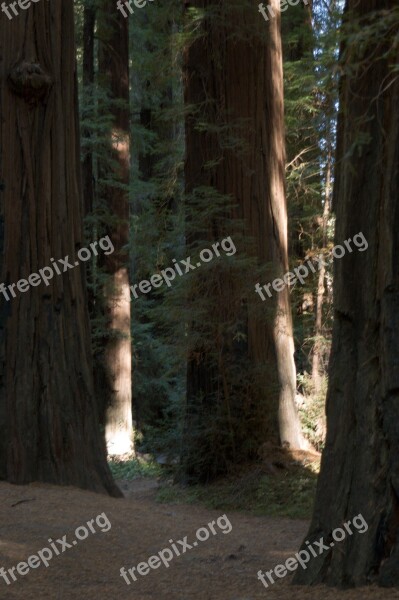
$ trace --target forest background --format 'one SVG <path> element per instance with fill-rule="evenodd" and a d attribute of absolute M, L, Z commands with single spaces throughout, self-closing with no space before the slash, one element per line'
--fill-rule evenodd
<path fill-rule="evenodd" d="M 129 207 L 129 237 L 125 233 L 120 242 L 129 257 L 129 283 L 134 284 L 173 265 L 172 261 L 196 254 L 209 243 L 221 240 L 222 236 L 209 238 L 208 223 L 223 220 L 223 231 L 243 248 L 253 243 L 242 219 L 225 217 L 235 201 L 213 186 L 198 186 L 188 199 L 186 156 L 185 120 L 190 107 L 184 99 L 184 69 L 186 48 L 192 43 L 207 10 L 175 3 L 156 2 L 128 18 L 128 48 L 124 49 L 125 64 L 112 65 L 120 71 L 113 78 L 129 75 L 129 87 L 117 95 L 110 90 L 112 75 L 105 82 L 101 48 L 112 33 L 100 19 L 105 5 L 93 3 L 77 5 L 77 51 L 79 72 L 85 200 L 89 208 L 85 223 L 87 240 L 111 231 L 123 213 L 113 210 L 108 199 L 110 187 L 124 193 Z M 130 319 L 132 346 L 132 401 L 136 451 L 158 457 L 170 464 L 179 460 L 182 444 L 188 444 L 184 423 L 187 410 L 187 362 L 201 339 L 207 346 L 219 326 L 233 338 L 237 350 L 228 356 L 229 384 L 240 392 L 228 394 L 230 406 L 223 406 L 225 401 L 214 400 L 190 425 L 189 438 L 202 440 L 194 452 L 197 464 L 192 468 L 206 480 L 213 478 L 213 468 L 227 474 L 236 465 L 263 455 L 261 427 L 253 423 L 264 399 L 255 407 L 243 399 L 257 367 L 245 358 L 247 339 L 245 310 L 262 313 L 262 319 L 273 320 L 272 309 L 262 306 L 253 292 L 256 281 L 268 282 L 275 266 L 271 260 L 259 264 L 248 251 L 206 267 L 206 285 L 197 272 L 182 280 L 174 280 L 171 288 L 155 290 L 133 301 Z M 293 6 L 281 16 L 284 69 L 285 136 L 286 150 L 285 178 L 289 221 L 289 265 L 291 269 L 322 253 L 327 254 L 333 246 L 334 220 L 331 208 L 338 99 L 338 51 L 342 3 L 314 3 L 313 7 Z M 324 408 L 332 325 L 333 266 L 323 268 L 290 290 L 297 375 L 295 400 L 304 434 L 315 450 L 322 450 L 325 434 Z M 102 266 L 97 263 L 91 265 L 89 281 L 92 304 L 91 316 L 99 394 L 107 404 L 107 339 L 128 336 L 128 329 L 114 331 L 107 320 L 107 306 L 101 306 Z M 214 133 L 221 148 L 239 156 L 246 140 L 240 137 L 240 121 L 201 114 L 200 131 Z M 130 159 L 124 175 L 110 159 L 109 134 L 116 114 L 124 111 L 131 127 L 118 135 L 129 135 Z M 253 34 L 240 27 L 230 35 L 245 38 L 267 37 L 267 29 L 253 2 L 244 7 L 239 4 L 233 10 L 254 11 L 249 21 L 258 25 Z M 214 292 L 222 270 L 234 273 L 234 281 L 241 284 Z M 227 436 L 240 437 L 241 456 L 234 455 Z M 209 316 L 221 301 L 224 309 L 217 325 Z M 201 323 L 193 337 L 186 334 L 188 322 Z M 269 374 L 262 385 L 270 389 L 277 385 Z M 233 307 L 243 302 L 249 306 L 238 314 Z M 195 110 L 199 112 L 205 99 L 199 96 Z M 241 83 L 238 78 L 230 83 L 239 90 Z"/>
<path fill-rule="evenodd" d="M 253 0 L 150 2 L 126 18 L 112 0 L 87 0 L 50 7 L 42 2 L 0 25 L 4 42 L 1 146 L 9 150 L 3 154 L 1 265 L 4 281 L 16 281 L 58 256 L 65 256 L 108 236 L 115 251 L 91 256 L 84 267 L 54 281 L 47 291 L 35 289 L 1 310 L 0 358 L 5 366 L 0 389 L 0 478 L 16 484 L 34 481 L 68 484 L 121 495 L 111 476 L 159 472 L 167 474 L 163 497 L 205 497 L 216 505 L 308 517 L 314 498 L 318 464 L 326 439 L 326 393 L 329 385 L 331 438 L 325 457 L 347 452 L 344 439 L 364 423 L 355 416 L 369 414 L 369 428 L 379 434 L 359 437 L 378 441 L 374 456 L 384 456 L 384 476 L 374 467 L 386 483 L 392 466 L 389 423 L 393 422 L 395 386 L 395 271 L 396 241 L 387 215 L 395 197 L 395 132 L 398 10 L 391 1 L 359 3 L 324 0 L 292 6 L 266 23 Z M 262 301 L 255 288 L 312 261 L 362 231 L 368 249 L 332 263 L 328 260 L 306 278 Z M 198 267 L 166 286 L 154 285 L 167 270 L 189 262 Z M 354 374 L 368 364 L 368 393 L 355 383 Z M 365 414 L 355 404 L 378 396 L 378 409 Z M 381 342 L 386 358 L 380 362 L 368 353 Z M 235 252 L 216 252 L 217 244 L 230 239 Z M 132 302 L 131 288 L 140 282 L 141 294 Z M 31 360 L 26 366 L 20 346 L 24 343 Z M 387 486 L 380 495 L 391 508 Z M 386 281 L 382 291 L 368 283 Z M 376 381 L 387 386 L 375 396 Z M 333 377 L 328 383 L 330 351 Z"/>

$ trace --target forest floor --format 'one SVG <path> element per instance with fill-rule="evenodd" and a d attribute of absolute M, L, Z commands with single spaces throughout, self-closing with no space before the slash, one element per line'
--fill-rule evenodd
<path fill-rule="evenodd" d="M 276 517 L 255 516 L 235 511 L 226 511 L 233 530 L 227 534 L 220 532 L 170 562 L 169 569 L 162 566 L 128 585 L 120 575 L 121 566 L 129 569 L 170 545 L 169 540 L 195 539 L 195 531 L 221 516 L 223 512 L 196 505 L 178 504 L 161 504 L 156 501 L 158 483 L 155 478 L 118 482 L 125 495 L 125 499 L 115 499 L 77 489 L 38 484 L 20 487 L 0 482 L 0 566 L 8 570 L 50 544 L 48 539 L 57 540 L 66 535 L 66 540 L 74 541 L 76 529 L 104 512 L 112 527 L 103 533 L 95 523 L 96 532 L 50 560 L 47 568 L 42 564 L 22 576 L 15 571 L 18 580 L 8 585 L 0 576 L 0 599 L 71 600 L 121 600 L 125 598 L 137 600 L 253 600 L 257 599 L 284 600 L 299 599 L 346 600 L 399 599 L 399 591 L 374 588 L 343 591 L 321 587 L 290 587 L 290 577 L 282 578 L 266 590 L 257 577 L 257 570 L 270 570 L 296 553 L 308 527 L 308 521 Z"/>

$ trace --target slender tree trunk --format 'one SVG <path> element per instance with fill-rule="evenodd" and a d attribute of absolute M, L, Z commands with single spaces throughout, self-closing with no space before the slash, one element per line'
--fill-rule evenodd
<path fill-rule="evenodd" d="M 312 356 L 312 378 L 314 389 L 318 395 L 321 391 L 322 380 L 321 369 L 323 358 L 323 308 L 325 289 L 324 285 L 325 281 L 326 271 L 324 263 L 320 267 L 318 278 L 315 314 L 315 327 L 314 331 L 315 341 Z M 325 197 L 322 222 L 323 242 L 323 248 L 326 248 L 327 242 L 327 235 L 328 221 L 330 213 L 331 194 L 332 188 L 331 182 L 332 160 L 332 148 L 330 147 L 327 157 L 326 173 L 325 192 Z"/>
<path fill-rule="evenodd" d="M 77 249 L 82 245 L 82 212 L 75 56 L 73 2 L 38 3 L 11 20 L 0 18 L 0 103 L 1 109 L 0 132 L 2 187 L 0 204 L 2 225 L 1 282 L 10 285 L 52 264 L 51 259 L 68 258 L 74 265 Z M 54 274 L 47 287 L 43 283 L 32 285 L 23 292 L 15 290 L 16 298 L 2 288 L 0 315 L 0 427 L 2 432 L 0 444 L 0 477 L 12 483 L 23 484 L 36 480 L 66 485 L 73 485 L 121 496 L 113 481 L 105 460 L 105 446 L 99 432 L 98 415 L 94 398 L 89 326 L 83 263 L 60 275 Z"/>
<path fill-rule="evenodd" d="M 232 0 L 214 7 L 211 16 L 205 18 L 202 35 L 190 44 L 185 54 L 185 102 L 188 107 L 200 107 L 200 117 L 195 111 L 189 112 L 186 122 L 186 190 L 189 194 L 200 186 L 211 186 L 220 193 L 234 198 L 239 207 L 225 217 L 244 219 L 248 234 L 256 241 L 253 253 L 261 264 L 272 264 L 276 277 L 288 270 L 287 245 L 287 214 L 284 183 L 285 154 L 284 147 L 283 89 L 279 2 L 272 2 L 276 17 L 266 24 L 251 3 Z M 219 284 L 207 293 L 210 322 L 219 320 L 220 328 L 215 325 L 215 335 L 190 354 L 188 369 L 186 436 L 184 455 L 186 473 L 193 476 L 196 457 L 204 440 L 196 435 L 201 415 L 217 414 L 218 407 L 225 407 L 223 413 L 226 420 L 225 434 L 229 439 L 223 443 L 227 457 L 232 461 L 245 457 L 244 442 L 235 428 L 230 399 L 234 392 L 231 373 L 232 356 L 238 352 L 237 338 L 240 321 L 245 323 L 239 353 L 261 372 L 270 372 L 270 377 L 264 382 L 258 399 L 252 398 L 252 404 L 262 406 L 262 416 L 249 434 L 259 442 L 269 439 L 289 443 L 294 449 L 308 446 L 302 436 L 294 401 L 296 386 L 292 325 L 288 289 L 274 295 L 273 299 L 263 305 L 273 313 L 266 325 L 252 314 L 245 314 L 245 300 L 232 307 L 228 300 L 237 285 L 232 275 L 220 279 Z M 219 332 L 228 311 L 235 316 L 237 333 L 231 334 Z M 240 137 L 239 148 L 221 144 L 223 133 L 230 126 L 233 137 Z M 210 448 L 209 462 L 201 476 L 205 478 L 221 459 L 214 456 L 215 448 Z M 196 0 L 192 5 L 199 9 L 209 9 L 212 4 L 209 0 Z M 215 223 L 208 239 L 215 242 L 221 234 L 221 229 Z M 198 331 L 192 330 L 192 335 L 198 335 Z M 253 405 L 252 416 L 257 412 Z"/>
<path fill-rule="evenodd" d="M 308 584 L 322 582 L 333 585 L 361 585 L 374 582 L 388 586 L 399 586 L 399 478 L 399 378 L 398 355 L 399 323 L 399 172 L 399 80 L 392 68 L 399 60 L 397 47 L 390 42 L 399 33 L 397 20 L 388 37 L 373 32 L 367 41 L 367 29 L 362 24 L 362 45 L 351 44 L 344 67 L 348 73 L 341 82 L 337 156 L 333 208 L 336 212 L 336 243 L 341 244 L 361 231 L 367 243 L 363 244 L 361 235 L 357 240 L 363 251 L 355 247 L 334 263 L 334 321 L 327 404 L 327 440 L 323 455 L 313 518 L 307 539 L 310 543 L 323 537 L 329 548 L 307 564 L 307 569 L 296 571 L 295 583 Z M 370 0 L 360 3 L 356 0 L 348 0 L 346 20 L 355 21 L 377 9 L 395 9 L 396 0 Z M 352 525 L 352 533 L 339 543 L 333 540 L 332 531 L 361 514 L 369 527 L 361 533 Z M 368 23 L 381 22 L 373 14 Z M 389 13 L 385 10 L 381 17 L 386 19 Z"/>
<path fill-rule="evenodd" d="M 131 307 L 129 283 L 129 254 L 126 248 L 129 242 L 129 206 L 128 193 L 130 158 L 129 99 L 128 20 L 116 9 L 113 0 L 103 0 L 99 14 L 99 76 L 101 88 L 110 95 L 111 106 L 106 109 L 112 113 L 112 126 L 109 132 L 109 142 L 110 154 L 116 165 L 107 177 L 113 177 L 114 183 L 109 185 L 102 181 L 102 191 L 111 218 L 114 222 L 108 229 L 116 251 L 107 257 L 103 265 L 109 277 L 105 290 L 108 322 L 108 337 L 105 350 L 105 361 L 111 392 L 107 408 L 105 425 L 108 454 L 119 455 L 129 453 L 133 450 L 131 342 Z M 107 170 L 103 164 L 103 177 Z"/>

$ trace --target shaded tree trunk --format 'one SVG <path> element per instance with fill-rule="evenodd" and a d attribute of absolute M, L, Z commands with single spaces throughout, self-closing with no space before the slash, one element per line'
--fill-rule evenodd
<path fill-rule="evenodd" d="M 8 285 L 23 279 L 67 255 L 73 265 L 82 242 L 82 213 L 75 57 L 73 1 L 65 0 L 57 3 L 38 3 L 12 20 L 0 19 L 0 103 L 1 109 L 0 134 L 2 186 L 0 206 L 1 222 L 1 281 Z M 0 478 L 22 485 L 36 480 L 58 484 L 73 485 L 118 496 L 120 492 L 114 483 L 106 462 L 104 443 L 99 433 L 98 415 L 94 398 L 89 325 L 83 263 L 65 273 L 55 274 L 47 287 L 43 283 L 32 285 L 7 301 L 4 290 L 0 297 L 0 426 L 2 433 L 0 443 Z"/>
<path fill-rule="evenodd" d="M 373 582 L 388 586 L 399 586 L 399 452 L 399 379 L 398 356 L 399 324 L 399 180 L 399 81 L 391 66 L 398 63 L 397 45 L 387 53 L 398 26 L 397 21 L 386 42 L 386 36 L 371 33 L 367 41 L 365 23 L 361 26 L 363 44 L 358 48 L 354 42 L 344 55 L 348 74 L 341 81 L 341 111 L 339 116 L 337 160 L 333 208 L 336 213 L 336 244 L 362 232 L 368 243 L 367 251 L 354 250 L 335 262 L 334 322 L 327 405 L 327 440 L 323 456 L 312 523 L 306 539 L 311 542 L 322 537 L 327 544 L 333 544 L 332 531 L 361 513 L 368 525 L 367 533 L 355 532 L 309 562 L 306 570 L 297 571 L 294 582 L 306 584 L 324 582 L 334 585 L 361 585 Z M 359 2 L 348 0 L 346 20 L 365 16 L 377 9 L 393 9 L 397 4 L 392 0 Z M 371 22 L 381 22 L 374 15 Z M 386 11 L 380 18 L 388 18 Z"/>
<path fill-rule="evenodd" d="M 226 208 L 226 219 L 243 219 L 247 234 L 255 240 L 252 254 L 260 264 L 270 264 L 275 278 L 288 270 L 287 245 L 287 216 L 284 182 L 285 155 L 284 142 L 282 59 L 281 50 L 279 2 L 272 2 L 276 15 L 267 25 L 250 3 L 234 0 L 216 6 L 207 0 L 197 0 L 190 4 L 199 9 L 212 9 L 210 15 L 205 17 L 202 34 L 189 45 L 185 57 L 185 105 L 197 109 L 189 112 L 186 122 L 186 190 L 188 195 L 203 185 L 215 189 L 221 194 L 233 197 L 238 205 L 237 209 Z M 186 476 L 203 479 L 225 471 L 229 462 L 245 459 L 250 438 L 255 446 L 267 440 L 287 442 L 295 449 L 305 446 L 294 401 L 296 385 L 292 328 L 288 289 L 276 294 L 259 309 L 271 313 L 268 323 L 246 311 L 246 299 L 237 302 L 232 299 L 237 285 L 233 273 L 220 275 L 219 282 L 210 290 L 200 292 L 207 297 L 209 315 L 203 319 L 215 322 L 215 334 L 190 352 L 188 368 L 186 422 L 183 463 Z M 234 356 L 242 357 L 264 377 L 248 403 L 244 391 L 235 393 L 234 376 L 245 378 L 245 373 L 234 373 Z M 215 423 L 223 415 L 224 423 L 215 437 L 223 447 L 224 458 L 219 455 L 213 439 L 209 438 L 209 458 L 203 467 L 198 466 L 196 458 L 205 442 L 205 435 L 199 434 L 201 418 L 214 414 Z M 208 241 L 222 240 L 222 229 L 215 220 L 208 234 Z M 227 313 L 234 324 L 233 334 L 222 328 Z M 251 430 L 244 433 L 244 412 L 252 415 Z M 201 318 L 192 328 L 191 335 L 198 336 L 201 326 Z M 241 404 L 233 406 L 230 398 L 242 394 Z M 233 138 L 240 141 L 233 147 L 231 142 Z M 238 252 L 251 251 L 242 247 Z"/>
<path fill-rule="evenodd" d="M 105 363 L 108 379 L 108 386 L 111 391 L 106 410 L 105 422 L 107 449 L 110 454 L 119 455 L 129 453 L 133 450 L 131 341 L 131 305 L 129 283 L 129 254 L 127 248 L 129 241 L 129 204 L 128 193 L 130 157 L 129 104 L 128 20 L 115 7 L 113 0 L 103 0 L 98 16 L 99 20 L 99 80 L 101 88 L 109 94 L 111 104 L 105 109 L 112 114 L 112 124 L 109 133 L 109 151 L 115 165 L 108 167 L 101 165 L 102 174 L 101 193 L 107 207 L 112 225 L 106 225 L 116 251 L 104 259 L 103 265 L 109 276 L 105 289 L 106 309 L 108 320 L 108 337 L 105 343 Z M 114 179 L 111 184 L 104 181 L 104 177 Z"/>

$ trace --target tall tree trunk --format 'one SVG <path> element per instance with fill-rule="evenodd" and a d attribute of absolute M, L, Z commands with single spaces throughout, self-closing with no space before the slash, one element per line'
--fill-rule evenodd
<path fill-rule="evenodd" d="M 387 10 L 378 17 L 372 17 L 360 26 L 362 45 L 352 42 L 346 55 L 345 74 L 341 82 L 341 111 L 339 116 L 337 159 L 333 208 L 336 212 L 336 243 L 341 244 L 361 231 L 368 243 L 367 251 L 354 250 L 335 262 L 334 322 L 327 405 L 327 440 L 322 462 L 312 523 L 306 539 L 310 542 L 323 538 L 330 548 L 309 562 L 306 570 L 297 570 L 295 582 L 307 584 L 321 582 L 336 585 L 363 585 L 374 581 L 387 586 L 399 585 L 399 478 L 399 379 L 398 356 L 399 320 L 399 198 L 399 81 L 391 66 L 398 63 L 398 49 L 391 41 L 398 32 L 398 21 L 390 26 L 389 37 L 366 28 L 367 23 L 381 23 L 390 16 Z M 370 0 L 360 3 L 356 0 L 348 0 L 346 21 L 367 16 L 377 9 L 395 9 L 395 0 Z M 352 526 L 353 534 L 334 546 L 332 531 L 361 513 L 368 525 L 368 532 L 360 533 Z"/>
<path fill-rule="evenodd" d="M 324 301 L 326 268 L 323 262 L 320 268 L 318 277 L 316 301 L 315 316 L 315 325 L 314 332 L 315 340 L 312 355 L 312 378 L 314 389 L 317 394 L 321 393 L 322 381 L 321 369 L 323 360 L 323 305 Z M 328 221 L 330 213 L 330 209 L 332 185 L 331 177 L 332 173 L 332 148 L 329 143 L 329 149 L 327 155 L 325 191 L 325 195 L 322 222 L 322 230 L 323 248 L 326 248 L 327 242 L 327 235 Z"/>
<path fill-rule="evenodd" d="M 186 122 L 186 190 L 188 194 L 202 186 L 212 187 L 221 194 L 233 197 L 239 207 L 235 210 L 227 209 L 226 218 L 243 218 L 249 235 L 255 240 L 253 254 L 261 264 L 272 264 L 276 277 L 288 270 L 287 245 L 287 216 L 284 182 L 285 153 L 284 148 L 283 87 L 279 3 L 272 2 L 276 17 L 266 24 L 251 4 L 236 0 L 213 6 L 210 0 L 197 0 L 191 3 L 195 8 L 208 10 L 212 6 L 211 14 L 205 17 L 202 34 L 189 45 L 185 57 L 185 106 L 197 108 L 188 114 Z M 233 275 L 221 277 L 219 284 L 206 292 L 210 322 L 219 320 L 214 336 L 194 350 L 189 357 L 186 426 L 184 461 L 186 474 L 195 477 L 195 459 L 204 440 L 195 435 L 202 415 L 217 415 L 217 406 L 225 406 L 225 435 L 230 439 L 223 442 L 226 456 L 232 461 L 245 457 L 245 440 L 238 441 L 243 424 L 237 419 L 238 430 L 234 431 L 234 420 L 229 397 L 234 394 L 231 367 L 234 354 L 244 356 L 251 366 L 271 376 L 264 380 L 259 399 L 251 398 L 251 406 L 257 402 L 262 408 L 262 415 L 249 435 L 261 443 L 268 440 L 287 442 L 294 448 L 305 447 L 294 402 L 296 383 L 291 315 L 288 289 L 276 294 L 266 304 L 273 314 L 266 325 L 253 314 L 245 314 L 245 300 L 233 307 L 229 302 L 237 283 Z M 215 458 L 216 448 L 210 448 L 210 457 L 200 476 L 205 479 L 220 461 L 220 456 Z M 221 333 L 227 311 L 236 321 L 234 334 Z M 215 221 L 207 236 L 209 241 L 220 240 L 221 230 Z M 240 136 L 239 147 L 233 147 L 223 136 L 228 127 L 232 132 L 232 138 Z M 245 401 L 243 396 L 241 407 L 236 407 L 236 418 L 244 409 Z M 194 326 L 191 335 L 197 336 L 201 321 Z M 239 333 L 239 321 L 245 323 L 245 331 Z M 245 338 L 238 348 L 238 338 Z"/>
<path fill-rule="evenodd" d="M 82 240 L 82 212 L 75 56 L 73 1 L 66 0 L 55 3 L 40 2 L 11 20 L 0 19 L 0 103 L 1 109 L 0 132 L 2 187 L 0 208 L 2 225 L 1 282 L 10 285 L 52 264 L 51 259 L 68 258 L 73 263 Z M 93 394 L 93 380 L 84 265 L 79 263 L 65 274 L 55 275 L 47 287 L 37 281 L 14 298 L 2 290 L 0 317 L 0 427 L 2 432 L 0 444 L 0 478 L 22 485 L 35 480 L 67 485 L 74 485 L 119 496 L 120 492 L 114 484 L 105 459 L 105 446 L 99 432 L 98 416 Z"/>
<path fill-rule="evenodd" d="M 112 104 L 106 110 L 112 114 L 112 125 L 109 134 L 109 149 L 116 166 L 107 175 L 113 179 L 113 184 L 102 183 L 102 193 L 113 223 L 109 228 L 109 233 L 116 251 L 107 257 L 103 264 L 109 277 L 105 290 L 107 315 L 109 320 L 105 352 L 105 363 L 111 392 L 106 411 L 105 425 L 108 454 L 119 455 L 133 452 L 132 402 L 131 333 L 131 305 L 129 283 L 129 254 L 127 248 L 129 241 L 129 203 L 127 187 L 129 183 L 130 143 L 129 118 L 129 67 L 128 44 L 128 20 L 115 7 L 113 0 L 103 0 L 99 14 L 99 77 L 100 85 L 109 95 Z M 102 170 L 103 176 L 107 171 L 103 164 Z"/>

